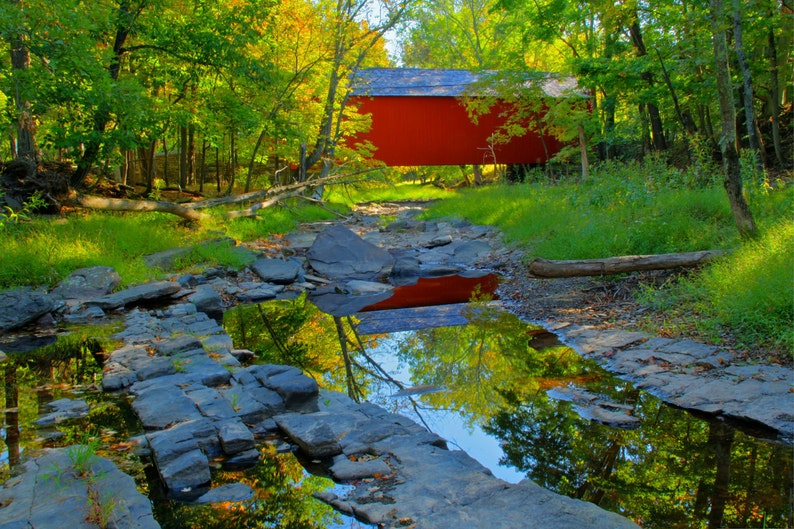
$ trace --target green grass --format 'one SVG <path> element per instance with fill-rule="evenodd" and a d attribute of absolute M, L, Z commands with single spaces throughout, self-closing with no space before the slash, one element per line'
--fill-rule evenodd
<path fill-rule="evenodd" d="M 334 214 L 318 206 L 295 203 L 284 207 L 264 209 L 257 218 L 244 218 L 225 221 L 219 218 L 212 219 L 199 225 L 189 225 L 170 215 L 155 213 L 141 213 L 127 214 L 103 212 L 78 212 L 57 219 L 35 218 L 28 222 L 6 224 L 0 232 L 0 251 L 3 256 L 3 265 L 0 269 L 0 290 L 24 285 L 53 286 L 77 268 L 99 265 L 111 266 L 121 275 L 123 285 L 135 284 L 163 276 L 161 271 L 149 269 L 144 264 L 143 256 L 160 251 L 227 236 L 239 241 L 248 241 L 278 233 L 293 231 L 299 223 L 333 218 Z M 249 263 L 232 245 L 214 245 L 201 248 L 179 262 L 183 269 L 189 269 L 199 263 L 211 265 L 223 265 L 239 268 Z"/>
<path fill-rule="evenodd" d="M 691 175 L 674 170 L 662 171 L 658 166 L 649 168 L 630 163 L 626 166 L 601 168 L 585 183 L 501 185 L 465 190 L 431 207 L 426 216 L 431 218 L 456 217 L 499 228 L 511 243 L 521 246 L 529 258 L 564 259 L 583 259 L 625 255 L 653 254 L 715 249 L 729 250 L 728 257 L 663 289 L 645 293 L 643 301 L 676 315 L 673 320 L 697 327 L 699 332 L 719 342 L 727 330 L 745 348 L 773 349 L 790 358 L 794 356 L 794 203 L 794 186 L 782 184 L 772 187 L 763 182 L 751 183 L 746 190 L 751 209 L 762 233 L 760 241 L 743 243 L 739 238 L 725 192 L 720 183 L 714 180 L 694 179 Z"/>
<path fill-rule="evenodd" d="M 411 200 L 445 199 L 454 195 L 454 191 L 442 189 L 431 184 L 397 183 L 388 183 L 375 181 L 345 186 L 335 186 L 329 189 L 325 197 L 328 202 L 351 206 L 358 203 Z"/>

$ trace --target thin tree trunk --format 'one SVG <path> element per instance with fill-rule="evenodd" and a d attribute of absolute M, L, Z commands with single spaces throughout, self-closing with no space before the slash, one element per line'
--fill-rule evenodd
<path fill-rule="evenodd" d="M 187 126 L 180 126 L 179 129 L 180 139 L 179 162 L 179 175 L 178 186 L 181 191 L 187 187 L 187 167 L 188 141 Z"/>
<path fill-rule="evenodd" d="M 206 141 L 204 137 L 202 137 L 202 143 L 201 164 L 199 186 L 199 192 L 203 193 L 204 184 L 206 176 L 206 149 L 207 145 Z"/>
<path fill-rule="evenodd" d="M 653 148 L 658 151 L 665 150 L 667 146 L 664 134 L 664 130 L 658 106 L 654 103 L 647 103 L 647 109 L 650 120 Z M 636 17 L 629 28 L 629 30 L 636 53 L 639 58 L 647 55 L 638 19 Z M 654 84 L 653 74 L 648 71 L 640 72 L 640 78 L 644 80 L 651 88 Z"/>
<path fill-rule="evenodd" d="M 267 130 L 263 129 L 258 137 L 251 156 L 248 169 L 248 173 L 246 179 L 244 190 L 245 193 L 249 193 L 251 184 L 254 168 L 256 156 L 259 149 L 266 136 L 266 131 Z"/>
<path fill-rule="evenodd" d="M 771 118 L 772 136 L 776 159 L 781 166 L 785 166 L 779 121 L 780 109 L 780 99 L 779 86 L 778 65 L 775 33 L 771 29 L 768 34 L 771 82 L 770 95 L 771 106 L 770 110 Z"/>
<path fill-rule="evenodd" d="M 23 158 L 35 161 L 35 145 L 34 138 L 35 122 L 31 113 L 29 104 L 23 95 L 24 89 L 20 77 L 30 66 L 30 55 L 29 50 L 21 36 L 13 33 L 9 39 L 11 61 L 14 83 L 14 101 L 16 110 L 17 126 L 17 139 L 15 147 L 12 151 L 13 158 Z M 20 0 L 10 0 L 11 4 L 18 5 Z"/>
<path fill-rule="evenodd" d="M 186 169 L 187 175 L 187 184 L 191 185 L 195 184 L 195 125 L 191 122 L 188 126 L 187 137 L 188 135 L 187 150 L 187 165 Z"/>
<path fill-rule="evenodd" d="M 580 151 L 581 163 L 581 173 L 582 179 L 586 180 L 589 176 L 589 163 L 587 151 L 587 145 L 585 133 L 583 125 L 578 125 L 578 134 Z"/>
<path fill-rule="evenodd" d="M 164 134 L 162 141 L 163 145 L 164 157 L 164 170 L 163 172 L 165 187 L 170 187 L 169 178 L 169 163 L 168 159 L 169 155 L 169 151 L 168 149 L 166 135 Z"/>
<path fill-rule="evenodd" d="M 759 170 L 763 171 L 763 167 L 761 147 L 759 139 L 756 133 L 756 120 L 755 116 L 752 77 L 743 46 L 743 32 L 741 14 L 741 4 L 740 0 L 733 0 L 733 28 L 735 48 L 737 57 L 737 61 L 742 74 L 743 84 L 743 91 L 742 89 L 745 123 L 748 136 L 749 147 L 753 153 L 756 165 Z"/>
<path fill-rule="evenodd" d="M 729 200 L 737 228 L 742 238 L 753 238 L 757 236 L 757 228 L 750 210 L 743 194 L 741 173 L 738 153 L 736 147 L 735 112 L 728 60 L 728 49 L 726 35 L 723 22 L 725 14 L 723 0 L 711 0 L 711 7 L 713 46 L 722 131 L 720 145 L 723 157 L 723 162 L 725 174 L 724 184 Z"/>

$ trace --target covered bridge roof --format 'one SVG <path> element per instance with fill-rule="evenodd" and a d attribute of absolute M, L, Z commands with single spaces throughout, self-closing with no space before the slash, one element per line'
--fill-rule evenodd
<path fill-rule="evenodd" d="M 496 80 L 496 72 L 488 71 L 478 73 L 467 70 L 451 69 L 387 68 L 372 68 L 358 71 L 354 76 L 352 82 L 354 96 L 423 96 L 456 97 L 467 95 L 472 87 L 491 76 Z M 543 89 L 547 96 L 558 97 L 575 90 L 577 86 L 576 79 L 571 76 L 561 76 L 546 73 L 527 75 L 526 83 L 533 83 L 541 79 Z"/>

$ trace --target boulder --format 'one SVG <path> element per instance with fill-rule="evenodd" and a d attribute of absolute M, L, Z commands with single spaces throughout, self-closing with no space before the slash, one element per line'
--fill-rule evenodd
<path fill-rule="evenodd" d="M 347 228 L 341 225 L 336 224 L 330 226 L 319 234 L 306 254 L 307 259 L 311 267 L 320 274 L 333 279 L 362 279 L 366 280 L 375 279 L 388 275 L 393 267 L 394 259 L 388 252 L 364 240 Z"/>
<path fill-rule="evenodd" d="M 265 282 L 280 284 L 290 284 L 296 280 L 302 268 L 298 261 L 266 258 L 260 258 L 249 266 L 253 272 Z"/>
<path fill-rule="evenodd" d="M 108 294 L 121 283 L 121 277 L 112 267 L 104 266 L 94 266 L 76 270 L 71 273 L 52 290 L 51 294 L 58 299 L 71 300 L 87 300 Z"/>
<path fill-rule="evenodd" d="M 0 334 L 35 321 L 44 315 L 58 308 L 62 303 L 46 292 L 35 290 L 29 287 L 24 287 L 0 292 Z"/>

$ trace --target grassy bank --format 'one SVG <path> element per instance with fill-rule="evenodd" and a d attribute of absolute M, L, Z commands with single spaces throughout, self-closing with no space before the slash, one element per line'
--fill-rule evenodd
<path fill-rule="evenodd" d="M 739 239 L 724 189 L 717 181 L 694 184 L 673 170 L 651 174 L 638 165 L 603 167 L 586 183 L 503 185 L 463 191 L 431 208 L 427 216 L 438 218 L 451 216 L 498 227 L 510 242 L 520 245 L 529 258 L 580 259 L 637 254 L 651 254 L 716 249 L 729 250 L 728 256 L 694 274 L 683 275 L 676 281 L 660 290 L 648 288 L 642 295 L 642 302 L 671 316 L 660 324 L 671 326 L 670 332 L 681 331 L 673 327 L 687 326 L 689 331 L 719 343 L 729 335 L 742 348 L 762 348 L 793 358 L 794 345 L 794 187 L 781 184 L 770 186 L 768 182 L 750 182 L 747 191 L 751 208 L 762 233 L 761 240 L 743 243 Z"/>

